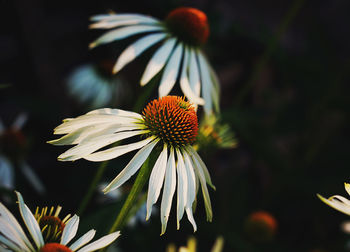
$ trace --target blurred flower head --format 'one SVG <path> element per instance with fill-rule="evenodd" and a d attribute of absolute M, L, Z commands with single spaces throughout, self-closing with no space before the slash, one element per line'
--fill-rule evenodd
<path fill-rule="evenodd" d="M 212 220 L 212 212 L 207 183 L 213 187 L 207 167 L 191 145 L 195 141 L 198 130 L 197 116 L 192 104 L 177 96 L 167 96 L 152 101 L 145 107 L 141 115 L 137 113 L 115 109 L 98 109 L 73 119 L 65 119 L 62 124 L 55 128 L 54 134 L 65 134 L 65 136 L 48 142 L 55 145 L 76 145 L 59 156 L 58 159 L 62 161 L 74 161 L 82 158 L 91 161 L 102 161 L 112 159 L 134 150 L 140 149 L 125 168 L 110 183 L 103 191 L 107 193 L 118 188 L 135 174 L 152 153 L 159 155 L 155 163 L 150 176 L 147 199 L 147 219 L 151 216 L 152 205 L 156 202 L 163 186 L 163 194 L 161 206 L 162 235 L 165 231 L 174 193 L 177 184 L 177 228 L 185 212 L 195 231 L 197 228 L 193 216 L 192 208 L 200 183 L 202 190 L 208 222 Z M 135 136 L 142 136 L 142 141 L 114 147 L 110 145 Z"/>
<path fill-rule="evenodd" d="M 69 252 L 73 251 L 84 252 L 95 251 L 108 245 L 114 241 L 119 235 L 119 231 L 105 236 L 89 244 L 88 244 L 93 238 L 96 231 L 92 229 L 85 234 L 79 239 L 69 245 L 68 245 L 75 236 L 77 232 L 79 223 L 79 218 L 76 214 L 72 217 L 68 216 L 62 221 L 58 216 L 61 209 L 59 206 L 54 213 L 54 211 L 52 207 L 48 213 L 47 208 L 45 208 L 40 212 L 37 210 L 35 217 L 24 202 L 20 193 L 16 192 L 18 200 L 19 208 L 22 218 L 28 232 L 24 231 L 19 223 L 7 208 L 0 202 L 0 248 L 2 248 L 6 251 L 26 251 L 30 252 L 34 251 L 45 252 L 54 252 L 52 251 Z M 26 233 L 29 233 L 30 237 L 27 237 Z"/>
<path fill-rule="evenodd" d="M 204 149 L 205 150 L 222 148 L 223 149 L 235 148 L 237 145 L 237 140 L 234 135 L 234 133 L 231 129 L 229 125 L 225 124 L 222 124 L 218 116 L 214 114 L 210 114 L 212 115 L 205 116 L 201 122 L 200 122 L 198 134 L 196 143 L 194 146 L 195 150 L 200 150 Z"/>
<path fill-rule="evenodd" d="M 82 65 L 75 69 L 69 76 L 67 80 L 67 84 L 68 88 L 70 94 L 74 97 L 81 103 L 86 104 L 91 108 L 97 108 L 102 107 L 113 102 L 119 101 L 124 97 L 126 86 L 124 82 L 119 76 L 117 77 L 111 74 L 108 70 L 111 68 L 108 60 L 98 62 L 100 63 L 96 64 L 91 63 Z"/>
<path fill-rule="evenodd" d="M 126 38 L 132 36 L 142 34 L 142 37 L 128 47 L 122 52 L 113 68 L 113 72 L 116 73 L 129 63 L 148 49 L 157 44 L 159 47 L 150 60 L 141 78 L 140 82 L 142 86 L 147 84 L 152 78 L 164 68 L 158 90 L 160 98 L 170 93 L 178 79 L 182 91 L 185 95 L 193 104 L 204 105 L 204 109 L 207 114 L 211 113 L 213 109 L 218 110 L 219 89 L 217 77 L 206 58 L 200 49 L 200 45 L 206 42 L 209 35 L 209 27 L 206 14 L 196 8 L 181 7 L 170 12 L 163 22 L 152 17 L 138 14 L 112 14 L 98 15 L 91 18 L 94 23 L 90 25 L 90 28 L 99 29 L 114 29 L 106 33 L 90 44 L 90 48 Z"/>
<path fill-rule="evenodd" d="M 43 184 L 33 170 L 27 163 L 25 160 L 25 154 L 27 147 L 27 140 L 21 129 L 27 120 L 27 115 L 23 113 L 18 116 L 10 127 L 6 128 L 0 120 L 0 187 L 9 189 L 13 189 L 15 184 L 14 180 L 15 176 L 15 167 L 18 167 L 25 177 L 35 190 L 39 193 L 44 193 L 45 189 Z"/>
<path fill-rule="evenodd" d="M 277 231 L 277 222 L 274 216 L 269 213 L 270 212 L 262 211 L 256 211 L 258 212 L 254 212 L 250 215 L 248 217 L 245 224 L 245 230 L 247 234 L 253 241 L 258 242 L 265 242 L 270 241 L 274 238 Z"/>
<path fill-rule="evenodd" d="M 337 195 L 331 196 L 331 197 L 327 199 L 322 196 L 318 194 L 316 195 L 325 203 L 331 207 L 345 214 L 350 215 L 350 200 L 349 200 L 342 196 Z M 350 195 L 350 184 L 346 183 L 344 183 L 345 188 L 346 192 Z"/>

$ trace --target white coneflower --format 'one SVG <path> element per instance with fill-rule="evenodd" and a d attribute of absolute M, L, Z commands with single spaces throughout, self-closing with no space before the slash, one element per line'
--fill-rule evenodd
<path fill-rule="evenodd" d="M 206 14 L 196 8 L 180 7 L 170 12 L 163 22 L 152 17 L 138 14 L 112 14 L 98 15 L 91 18 L 94 23 L 89 28 L 108 29 L 114 29 L 106 33 L 89 45 L 91 48 L 135 35 L 142 34 L 142 37 L 125 49 L 118 58 L 113 70 L 114 74 L 118 72 L 126 65 L 140 55 L 149 48 L 157 44 L 160 46 L 150 60 L 143 74 L 140 82 L 142 86 L 147 84 L 154 76 L 164 68 L 159 87 L 159 96 L 162 97 L 169 94 L 178 79 L 183 92 L 189 100 L 195 104 L 204 105 L 204 109 L 207 114 L 213 112 L 213 104 L 218 110 L 218 97 L 219 90 L 217 78 L 206 58 L 199 47 L 206 42 L 209 35 L 209 27 Z"/>
<path fill-rule="evenodd" d="M 59 156 L 58 159 L 62 161 L 73 161 L 81 158 L 92 161 L 102 161 L 112 159 L 134 150 L 140 149 L 125 168 L 110 183 L 103 191 L 107 193 L 119 187 L 136 173 L 149 156 L 156 146 L 160 148 L 161 152 L 155 163 L 150 176 L 147 199 L 147 219 L 150 218 L 152 206 L 158 199 L 162 186 L 163 194 L 161 205 L 162 234 L 165 231 L 175 189 L 177 184 L 177 223 L 179 229 L 179 223 L 185 211 L 195 231 L 197 227 L 193 217 L 192 207 L 200 183 L 201 184 L 208 221 L 212 220 L 212 210 L 209 195 L 206 184 L 212 185 L 209 173 L 206 166 L 198 154 L 191 145 L 195 141 L 198 131 L 197 115 L 193 106 L 183 98 L 175 96 L 167 96 L 151 102 L 145 107 L 142 114 L 116 109 L 98 109 L 76 118 L 65 119 L 63 123 L 54 130 L 54 134 L 64 134 L 66 135 L 56 140 L 49 141 L 49 143 L 57 145 L 76 145 Z M 134 136 L 141 136 L 143 140 L 133 143 L 113 147 L 109 145 Z"/>
<path fill-rule="evenodd" d="M 59 206 L 54 212 L 54 207 L 49 210 L 45 208 L 40 212 L 37 210 L 35 217 L 24 202 L 20 193 L 16 192 L 18 200 L 19 208 L 21 215 L 30 235 L 30 238 L 28 238 L 21 226 L 15 218 L 4 205 L 0 202 L 0 250 L 26 252 L 70 252 L 74 251 L 81 252 L 88 252 L 97 250 L 106 246 L 113 242 L 120 235 L 119 231 L 105 236 L 89 244 L 88 244 L 93 238 L 96 231 L 92 229 L 85 234 L 80 238 L 74 242 L 68 245 L 75 236 L 77 232 L 79 223 L 79 217 L 76 215 L 70 218 L 70 215 L 66 216 L 62 221 L 58 216 L 61 209 Z"/>

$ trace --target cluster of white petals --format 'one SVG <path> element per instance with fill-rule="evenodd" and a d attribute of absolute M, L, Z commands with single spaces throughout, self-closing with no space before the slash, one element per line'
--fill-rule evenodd
<path fill-rule="evenodd" d="M 32 213 L 24 202 L 20 193 L 16 192 L 18 200 L 20 213 L 30 235 L 29 239 L 25 232 L 14 216 L 11 213 L 1 202 L 0 204 L 0 251 L 36 252 L 46 245 L 45 244 L 43 236 L 37 221 Z M 67 223 L 62 233 L 60 244 L 65 246 L 73 251 L 82 252 L 88 252 L 97 250 L 106 246 L 113 242 L 120 234 L 120 232 L 115 232 L 105 236 L 89 244 L 88 244 L 93 238 L 96 231 L 92 229 L 77 240 L 69 245 L 68 245 L 75 236 L 77 232 L 79 223 L 79 217 L 75 214 Z M 30 241 L 33 240 L 34 244 Z"/>

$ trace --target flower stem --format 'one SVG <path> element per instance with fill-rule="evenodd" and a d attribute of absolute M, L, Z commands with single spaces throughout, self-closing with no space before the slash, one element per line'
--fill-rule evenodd
<path fill-rule="evenodd" d="M 279 26 L 276 34 L 271 39 L 268 43 L 266 48 L 264 52 L 258 60 L 253 69 L 250 77 L 247 82 L 244 86 L 239 92 L 236 96 L 234 100 L 234 107 L 238 107 L 243 101 L 249 93 L 249 92 L 253 87 L 259 77 L 261 72 L 266 64 L 269 60 L 278 43 L 287 30 L 290 24 L 298 13 L 306 0 L 295 0 L 292 4 Z"/>
<path fill-rule="evenodd" d="M 85 195 L 79 206 L 77 213 L 79 216 L 85 211 L 86 207 L 91 199 L 92 196 L 96 188 L 98 183 L 100 182 L 101 178 L 103 175 L 108 164 L 108 161 L 103 161 L 98 168 L 96 173 L 89 187 L 88 191 Z"/>

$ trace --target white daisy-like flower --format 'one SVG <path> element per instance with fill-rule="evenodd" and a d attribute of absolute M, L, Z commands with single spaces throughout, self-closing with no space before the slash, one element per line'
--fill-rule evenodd
<path fill-rule="evenodd" d="M 105 106 L 110 103 L 112 99 L 116 101 L 121 100 L 125 89 L 125 86 L 122 80 L 118 77 L 101 73 L 103 70 L 96 64 L 89 63 L 80 66 L 71 73 L 67 79 L 67 84 L 70 94 L 78 99 L 79 102 L 89 105 L 92 109 L 100 107 Z M 101 65 L 109 63 L 103 62 L 102 61 Z"/>
<path fill-rule="evenodd" d="M 331 207 L 345 214 L 350 215 L 350 200 L 342 196 L 338 195 L 331 196 L 331 197 L 327 199 L 322 196 L 318 194 L 316 195 L 325 203 Z M 346 192 L 350 195 L 350 184 L 348 183 L 344 183 L 345 188 Z"/>
<path fill-rule="evenodd" d="M 32 168 L 30 166 L 25 160 L 23 153 L 25 152 L 26 143 L 26 138 L 22 131 L 23 126 L 27 120 L 27 114 L 22 113 L 15 119 L 11 126 L 6 128 L 0 118 L 0 187 L 8 189 L 14 189 L 15 185 L 15 167 L 20 170 L 31 185 L 38 193 L 42 194 L 45 192 L 45 188 L 43 184 Z"/>
<path fill-rule="evenodd" d="M 129 46 L 122 52 L 113 68 L 113 72 L 116 73 L 146 50 L 153 46 L 158 45 L 160 46 L 154 54 L 148 64 L 141 78 L 140 84 L 144 86 L 158 73 L 164 68 L 159 87 L 159 98 L 168 95 L 178 80 L 180 84 L 181 89 L 187 98 L 194 104 L 203 105 L 206 113 L 210 114 L 214 109 L 218 110 L 219 85 L 216 75 L 200 48 L 200 46 L 206 42 L 209 35 L 209 27 L 206 15 L 201 11 L 195 8 L 181 7 L 170 12 L 164 21 L 161 21 L 149 16 L 137 14 L 112 14 L 98 15 L 91 18 L 94 23 L 89 27 L 96 29 L 114 29 L 106 33 L 90 44 L 90 48 L 136 35 L 143 35 L 138 40 Z"/>
<path fill-rule="evenodd" d="M 27 237 L 26 233 L 16 219 L 6 207 L 0 202 L 0 251 L 39 252 L 70 252 L 74 251 L 83 252 L 95 251 L 108 245 L 118 238 L 121 232 L 115 232 L 105 236 L 89 244 L 88 244 L 93 238 L 96 231 L 93 229 L 89 231 L 77 240 L 69 245 L 68 245 L 75 236 L 77 232 L 79 223 L 79 217 L 75 214 L 71 219 L 69 214 L 63 221 L 58 216 L 61 209 L 59 206 L 54 213 L 54 207 L 48 212 L 46 207 L 39 214 L 38 208 L 35 217 L 24 202 L 20 193 L 16 191 L 20 213 L 30 235 L 30 237 Z"/>
<path fill-rule="evenodd" d="M 202 189 L 207 217 L 210 222 L 212 218 L 212 212 L 207 183 L 214 188 L 211 182 L 210 176 L 206 166 L 198 154 L 191 145 L 195 141 L 198 131 L 197 115 L 193 106 L 183 98 L 175 96 L 166 96 L 150 102 L 144 109 L 142 114 L 116 109 L 105 108 L 92 111 L 79 117 L 66 119 L 54 130 L 54 134 L 64 134 L 66 135 L 56 140 L 49 141 L 49 143 L 57 145 L 76 145 L 59 156 L 58 159 L 62 161 L 74 161 L 82 158 L 91 161 L 102 161 L 112 159 L 134 150 L 140 149 L 128 164 L 110 183 L 103 191 L 107 193 L 118 188 L 132 176 L 136 173 L 152 152 L 159 150 L 160 154 L 155 163 L 150 176 L 147 199 L 147 220 L 150 216 L 153 205 L 157 200 L 163 186 L 163 196 L 161 202 L 161 209 L 162 235 L 165 231 L 174 194 L 177 184 L 177 228 L 185 210 L 189 220 L 195 231 L 197 227 L 193 217 L 192 207 L 200 184 Z M 142 140 L 137 142 L 113 147 L 111 144 L 136 136 L 142 136 Z"/>

